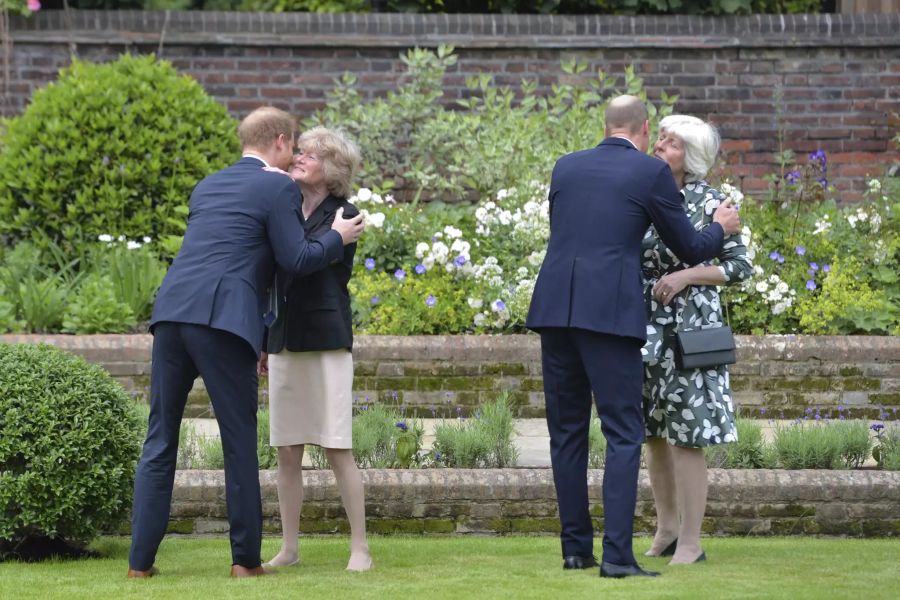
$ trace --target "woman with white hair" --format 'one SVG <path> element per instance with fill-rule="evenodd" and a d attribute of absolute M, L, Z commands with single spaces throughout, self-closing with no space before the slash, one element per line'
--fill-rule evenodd
<path fill-rule="evenodd" d="M 704 447 L 736 441 L 734 411 L 727 367 L 723 365 L 701 369 L 677 369 L 674 360 L 675 334 L 680 328 L 699 329 L 723 324 L 722 309 L 717 288 L 744 280 L 752 274 L 752 265 L 740 235 L 726 237 L 716 264 L 706 263 L 694 266 L 683 263 L 663 244 L 652 225 L 642 243 L 642 270 L 648 319 L 648 341 L 643 351 L 645 364 L 644 403 L 647 440 L 647 462 L 657 515 L 657 531 L 647 556 L 672 556 L 671 564 L 687 564 L 705 560 L 706 556 L 699 543 L 708 487 Z M 719 147 L 719 136 L 712 126 L 698 118 L 673 114 L 661 120 L 659 137 L 654 146 L 654 155 L 668 163 L 684 198 L 685 211 L 698 230 L 710 224 L 714 211 L 726 197 L 703 179 L 714 163 Z"/>
<path fill-rule="evenodd" d="M 287 279 L 280 273 L 276 281 L 277 315 L 270 327 L 260 370 L 269 373 L 270 445 L 277 448 L 278 458 L 277 486 L 283 534 L 281 551 L 266 566 L 289 566 L 299 563 L 298 537 L 299 519 L 303 498 L 301 463 L 306 443 L 321 446 L 334 473 L 351 529 L 351 551 L 346 570 L 363 571 L 371 569 L 373 565 L 366 538 L 365 505 L 363 482 L 352 453 L 352 387 L 353 379 L 351 306 L 348 288 L 356 247 L 356 243 L 345 246 L 344 259 L 320 271 L 301 278 Z M 360 162 L 360 154 L 355 144 L 338 131 L 317 127 L 302 134 L 296 143 L 299 150 L 289 174 L 298 184 L 302 193 L 302 211 L 307 237 L 315 239 L 329 230 L 340 207 L 346 219 L 359 213 L 346 199 L 352 194 L 351 184 Z"/>

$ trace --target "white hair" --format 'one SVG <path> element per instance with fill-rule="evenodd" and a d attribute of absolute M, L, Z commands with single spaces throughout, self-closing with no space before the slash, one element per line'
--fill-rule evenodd
<path fill-rule="evenodd" d="M 698 181 L 704 178 L 714 163 L 720 146 L 720 137 L 715 127 L 696 117 L 685 115 L 671 115 L 662 119 L 659 124 L 659 129 L 678 137 L 683 142 L 685 154 L 684 160 L 685 178 L 686 183 Z"/>

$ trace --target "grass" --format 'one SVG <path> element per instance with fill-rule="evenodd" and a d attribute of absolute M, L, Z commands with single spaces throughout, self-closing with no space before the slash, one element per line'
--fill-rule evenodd
<path fill-rule="evenodd" d="M 227 540 L 220 538 L 174 538 L 164 541 L 157 562 L 163 574 L 151 580 L 126 580 L 128 538 L 103 538 L 92 546 L 106 558 L 41 564 L 0 563 L 0 598 L 12 600 L 45 599 L 182 599 L 199 600 L 207 598 L 284 599 L 426 598 L 432 600 L 448 598 L 548 598 L 701 599 L 784 598 L 796 599 L 847 598 L 895 598 L 900 585 L 900 572 L 897 568 L 900 540 L 884 539 L 792 538 L 710 538 L 704 543 L 710 561 L 693 566 L 667 567 L 667 559 L 638 557 L 643 566 L 664 572 L 659 579 L 600 580 L 596 571 L 563 572 L 557 539 L 548 537 L 373 537 L 370 542 L 377 570 L 361 574 L 344 572 L 349 543 L 347 537 L 302 539 L 302 566 L 282 570 L 274 576 L 251 580 L 232 580 L 227 576 L 230 555 Z M 263 557 L 273 556 L 279 542 L 272 537 L 264 540 Z M 641 553 L 649 547 L 649 537 L 635 541 L 635 553 Z"/>

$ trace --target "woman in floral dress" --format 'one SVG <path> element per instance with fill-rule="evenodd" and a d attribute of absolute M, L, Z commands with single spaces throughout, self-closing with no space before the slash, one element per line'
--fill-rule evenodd
<path fill-rule="evenodd" d="M 671 564 L 684 564 L 706 560 L 700 544 L 700 532 L 706 504 L 707 478 L 704 448 L 711 445 L 736 441 L 734 410 L 727 367 L 723 365 L 704 369 L 677 370 L 674 360 L 675 333 L 679 328 L 692 329 L 721 326 L 723 322 L 718 286 L 729 285 L 748 278 L 752 273 L 752 265 L 740 235 L 726 237 L 717 264 L 708 263 L 692 266 L 682 263 L 661 241 L 655 229 L 651 226 L 642 243 L 642 268 L 648 319 L 648 341 L 643 351 L 645 364 L 644 402 L 647 437 L 647 461 L 657 514 L 657 532 L 647 556 L 673 556 Z M 726 197 L 703 180 L 714 161 L 719 148 L 719 136 L 712 126 L 694 117 L 673 114 L 660 122 L 660 137 L 654 146 L 654 155 L 668 163 L 684 197 L 686 212 L 698 230 L 711 224 L 713 212 Z"/>

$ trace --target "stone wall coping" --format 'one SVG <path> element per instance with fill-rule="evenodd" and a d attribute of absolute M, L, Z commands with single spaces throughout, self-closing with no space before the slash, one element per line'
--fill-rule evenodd
<path fill-rule="evenodd" d="M 638 48 L 642 47 L 695 48 L 831 46 L 879 47 L 900 45 L 900 14 L 803 14 L 708 17 L 684 15 L 665 16 L 446 14 L 361 14 L 271 13 L 192 11 L 77 10 L 67 14 L 63 11 L 42 11 L 29 17 L 12 16 L 10 26 L 15 42 L 95 44 L 224 45 L 322 47 L 433 47 L 443 44 L 472 48 Z"/>
<path fill-rule="evenodd" d="M 900 471 L 860 470 L 780 470 L 758 469 L 709 469 L 709 502 L 750 503 L 825 503 L 829 502 L 892 503 L 900 509 Z M 452 502 L 458 500 L 527 500 L 555 498 L 552 470 L 548 468 L 515 468 L 505 469 L 361 469 L 367 496 L 380 502 L 405 499 L 420 502 Z M 193 471 L 181 470 L 176 473 L 173 501 L 180 503 L 193 498 L 224 498 L 224 471 Z M 303 473 L 306 498 L 313 501 L 340 500 L 333 473 L 329 470 L 308 470 Z M 276 471 L 260 471 L 260 481 L 263 498 L 276 497 Z M 593 500 L 600 500 L 603 469 L 592 469 L 588 471 L 589 494 Z M 647 472 L 642 469 L 639 481 L 639 500 L 646 501 L 652 500 Z"/>
<path fill-rule="evenodd" d="M 533 334 L 509 335 L 390 336 L 355 336 L 354 355 L 357 360 L 408 361 L 439 360 L 461 362 L 540 362 L 540 341 L 538 336 Z M 780 335 L 746 336 L 740 335 L 736 337 L 739 361 L 775 360 L 788 362 L 825 361 L 900 362 L 900 336 L 836 336 Z M 130 350 L 122 354 L 123 360 L 134 361 L 136 355 L 149 361 L 153 337 L 148 334 L 106 334 L 81 336 L 61 334 L 0 334 L 0 343 L 46 343 L 74 352 Z"/>

